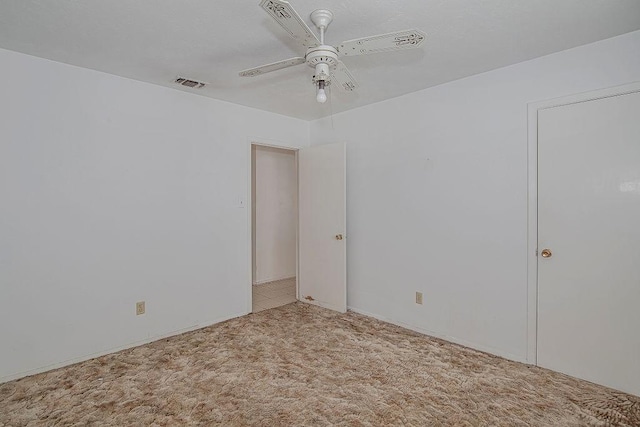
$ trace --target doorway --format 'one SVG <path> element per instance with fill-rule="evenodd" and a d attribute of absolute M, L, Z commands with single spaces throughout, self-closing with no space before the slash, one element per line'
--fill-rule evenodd
<path fill-rule="evenodd" d="M 297 257 L 298 191 L 297 154 L 295 150 L 255 144 L 251 144 L 251 171 L 252 271 L 252 312 L 257 312 L 296 302 L 297 297 Z"/>
<path fill-rule="evenodd" d="M 341 142 L 301 148 L 286 146 L 277 146 L 251 142 L 249 146 L 249 180 L 248 191 L 250 210 L 248 217 L 250 232 L 248 311 L 253 312 L 274 308 L 297 300 L 344 313 L 347 309 L 346 204 L 346 145 Z M 261 216 L 261 212 L 270 212 L 271 220 Z M 290 251 L 295 247 L 294 256 Z"/>
<path fill-rule="evenodd" d="M 640 352 L 640 339 L 636 331 L 640 318 L 637 308 L 640 303 L 640 226 L 637 221 L 640 211 L 640 149 L 637 141 L 640 134 L 640 86 L 632 85 L 538 105 L 530 110 L 530 117 L 535 125 L 535 148 L 530 166 L 530 202 L 535 211 L 530 213 L 530 251 L 535 251 L 535 259 L 529 261 L 535 276 L 529 278 L 530 287 L 535 284 L 528 330 L 535 332 L 535 341 L 531 343 L 537 365 L 640 396 L 640 367 L 637 362 Z"/>

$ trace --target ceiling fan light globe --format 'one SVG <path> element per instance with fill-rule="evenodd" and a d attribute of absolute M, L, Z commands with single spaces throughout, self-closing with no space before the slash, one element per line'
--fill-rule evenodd
<path fill-rule="evenodd" d="M 326 89 L 318 89 L 316 100 L 320 103 L 323 103 L 327 101 L 327 96 L 325 90 Z"/>

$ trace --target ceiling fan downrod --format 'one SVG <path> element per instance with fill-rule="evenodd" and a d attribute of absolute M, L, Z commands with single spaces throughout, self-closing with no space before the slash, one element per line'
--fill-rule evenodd
<path fill-rule="evenodd" d="M 333 20 L 333 15 L 331 11 L 324 9 L 317 9 L 311 13 L 310 17 L 315 26 L 317 27 L 320 33 L 320 44 L 318 53 L 327 55 L 326 58 L 318 57 L 318 63 L 315 65 L 316 73 L 313 80 L 317 87 L 317 94 L 316 98 L 317 102 L 322 103 L 327 102 L 327 96 L 325 88 L 330 82 L 330 75 L 329 64 L 335 66 L 337 58 L 337 51 L 334 59 L 330 57 L 335 53 L 322 48 L 325 48 L 325 32 L 327 28 Z M 328 48 L 334 50 L 331 46 L 326 46 Z"/>
<path fill-rule="evenodd" d="M 312 12 L 310 16 L 311 20 L 320 32 L 320 40 L 322 46 L 326 43 L 324 39 L 326 30 L 332 21 L 333 19 L 333 14 L 330 10 L 322 9 L 317 9 Z"/>

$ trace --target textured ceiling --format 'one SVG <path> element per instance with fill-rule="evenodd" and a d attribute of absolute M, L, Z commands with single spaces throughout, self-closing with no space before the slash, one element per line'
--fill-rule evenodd
<path fill-rule="evenodd" d="M 258 6 L 259 0 L 83 0 L 1 0 L 0 5 L 0 47 L 79 66 L 166 86 L 286 115 L 310 120 L 547 54 L 640 29 L 640 0 L 293 0 L 289 1 L 313 29 L 308 15 L 316 8 L 329 8 L 336 16 L 327 33 L 327 43 L 335 46 L 345 40 L 417 27 L 428 34 L 422 49 L 343 58 L 360 85 L 358 92 L 344 93 L 334 89 L 326 105 L 316 103 L 311 78 L 313 70 L 304 65 L 252 78 L 241 78 L 236 74 L 240 70 L 304 54 L 304 50 Z M 171 83 L 178 75 L 211 83 L 204 89 L 183 88 Z"/>

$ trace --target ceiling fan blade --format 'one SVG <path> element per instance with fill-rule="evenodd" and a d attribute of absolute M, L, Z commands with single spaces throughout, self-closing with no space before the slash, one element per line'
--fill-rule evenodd
<path fill-rule="evenodd" d="M 426 34 L 418 30 L 408 30 L 345 41 L 338 46 L 339 55 L 344 56 L 351 56 L 415 48 L 420 47 L 426 38 Z"/>
<path fill-rule="evenodd" d="M 310 29 L 299 15 L 287 1 L 283 0 L 262 0 L 259 5 L 276 21 L 282 26 L 284 30 L 306 47 L 314 47 L 321 44 L 317 37 Z"/>
<path fill-rule="evenodd" d="M 342 90 L 349 92 L 355 90 L 358 86 L 356 81 L 350 72 L 342 61 L 338 61 L 338 64 L 336 68 L 332 73 L 332 80 L 336 82 L 340 86 Z"/>
<path fill-rule="evenodd" d="M 252 77 L 266 73 L 302 64 L 306 63 L 305 58 L 301 57 L 293 58 L 272 63 L 249 69 L 239 72 L 240 77 Z"/>

